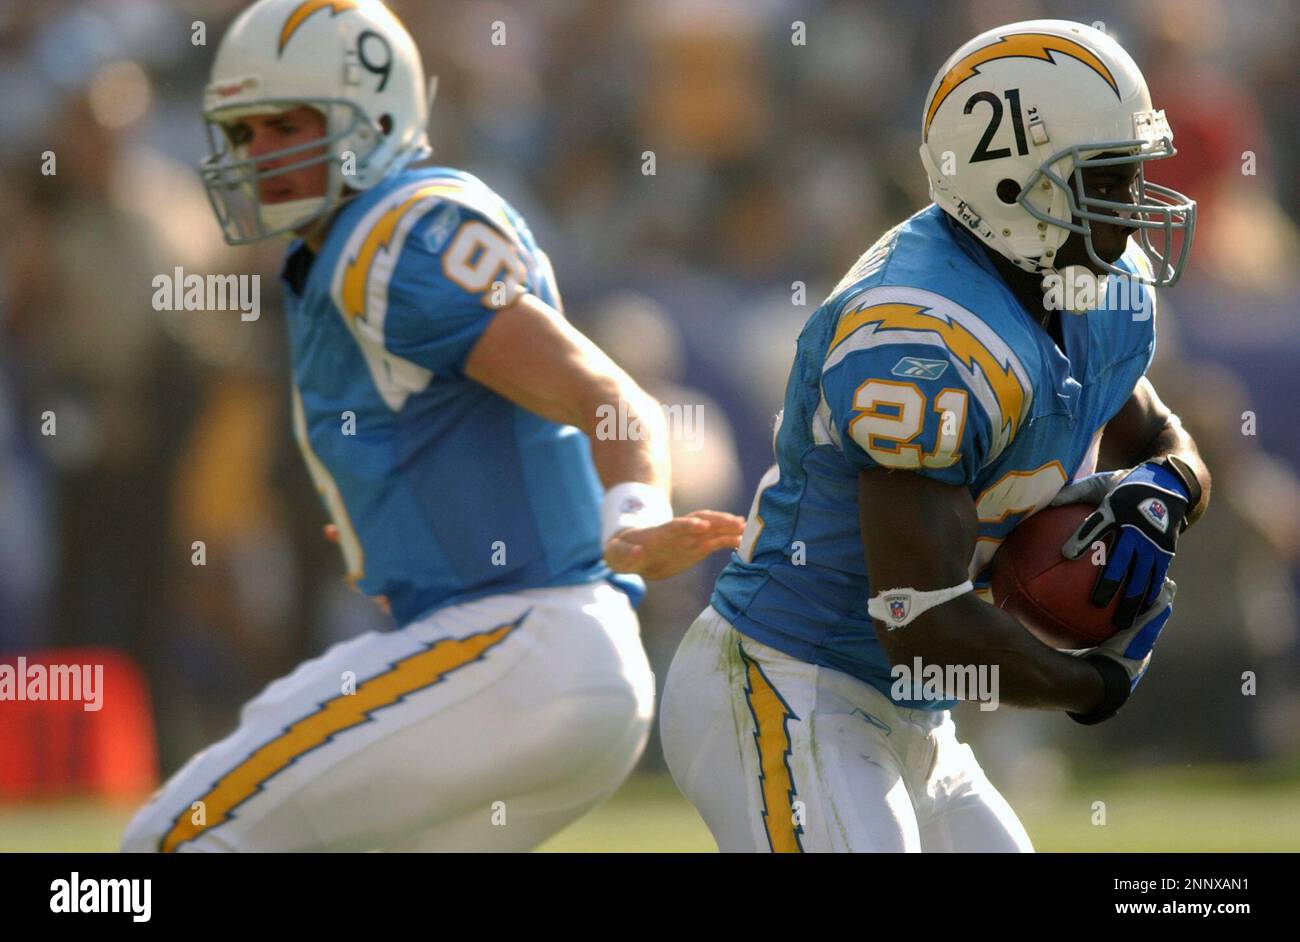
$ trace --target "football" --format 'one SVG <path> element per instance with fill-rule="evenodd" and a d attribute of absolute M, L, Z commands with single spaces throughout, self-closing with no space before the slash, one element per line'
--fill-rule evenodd
<path fill-rule="evenodd" d="M 995 604 L 1015 616 L 1032 634 L 1053 647 L 1067 649 L 1089 648 L 1109 639 L 1117 630 L 1112 621 L 1121 596 L 1119 592 L 1105 609 L 1091 604 L 1090 596 L 1101 569 L 1094 561 L 1095 547 L 1072 561 L 1060 552 L 1063 544 L 1095 508 L 1086 504 L 1072 504 L 1041 510 L 1016 527 L 992 558 L 991 585 Z M 1109 535 L 1103 542 L 1109 550 L 1112 539 Z"/>

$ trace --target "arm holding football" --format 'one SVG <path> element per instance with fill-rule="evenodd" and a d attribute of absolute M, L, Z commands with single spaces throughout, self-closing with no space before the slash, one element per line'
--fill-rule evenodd
<path fill-rule="evenodd" d="M 1014 617 L 968 592 L 922 613 L 907 625 L 893 630 L 878 620 L 873 621 L 878 639 L 892 664 L 910 664 L 915 657 L 936 665 L 999 664 L 1000 699 L 1015 706 L 1089 713 L 1101 704 L 1105 692 L 1102 676 L 1094 665 L 1054 650 L 1030 635 Z M 874 468 L 859 473 L 858 504 L 870 584 L 876 592 L 903 586 L 927 592 L 958 585 L 966 581 L 978 531 L 977 511 L 967 488 L 943 483 L 919 474 Z"/>
<path fill-rule="evenodd" d="M 1203 513 L 1209 501 L 1210 476 L 1194 442 L 1181 423 L 1160 400 L 1149 380 L 1142 378 L 1124 406 L 1107 425 L 1102 438 L 1100 459 L 1106 464 L 1124 469 L 1092 475 L 1061 490 L 1052 503 L 1086 502 L 1098 505 L 1062 549 L 1065 555 L 1074 559 L 1109 533 L 1117 534 L 1092 594 L 1092 603 L 1105 607 L 1121 591 L 1123 596 L 1116 610 L 1115 623 L 1121 630 L 1132 627 L 1140 614 L 1154 607 L 1176 551 L 1179 534 Z"/>

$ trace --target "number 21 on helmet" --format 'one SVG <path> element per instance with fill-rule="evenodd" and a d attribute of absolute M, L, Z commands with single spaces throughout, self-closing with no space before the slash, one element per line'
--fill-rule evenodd
<path fill-rule="evenodd" d="M 1056 252 L 1072 233 L 1079 234 L 1092 261 L 1105 271 L 1130 277 L 1130 273 L 1099 257 L 1093 243 L 1092 223 L 1131 228 L 1151 264 L 1135 277 L 1156 287 L 1175 284 L 1187 264 L 1196 218 L 1196 203 L 1181 193 L 1146 181 L 1146 164 L 1175 155 L 1173 135 L 1163 111 L 1154 110 L 1146 83 L 1134 60 L 1116 41 L 1096 28 L 1061 20 L 1035 20 L 1008 25 L 979 35 L 958 49 L 936 75 L 925 101 L 921 154 L 935 202 L 1002 255 L 1024 270 L 1046 274 L 1055 271 Z M 1089 168 L 1135 165 L 1132 202 L 1087 195 L 1082 174 Z"/>

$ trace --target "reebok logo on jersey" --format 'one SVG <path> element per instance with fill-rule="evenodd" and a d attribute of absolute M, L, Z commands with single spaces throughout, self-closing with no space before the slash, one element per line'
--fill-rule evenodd
<path fill-rule="evenodd" d="M 1158 498 L 1152 497 L 1140 503 L 1138 508 L 1145 518 L 1162 533 L 1166 532 L 1168 525 L 1168 511 L 1164 502 Z"/>
<path fill-rule="evenodd" d="M 427 228 L 424 237 L 424 243 L 429 252 L 436 254 L 441 252 L 448 239 L 459 227 L 461 223 L 461 213 L 456 205 L 447 203 L 437 210 Z"/>
<path fill-rule="evenodd" d="M 902 358 L 891 370 L 892 375 L 931 380 L 938 379 L 945 371 L 949 364 L 947 360 L 932 360 L 908 356 Z"/>

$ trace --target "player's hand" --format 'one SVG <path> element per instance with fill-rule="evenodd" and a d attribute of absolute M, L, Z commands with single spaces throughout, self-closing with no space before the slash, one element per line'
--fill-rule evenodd
<path fill-rule="evenodd" d="M 1051 503 L 1097 502 L 1097 511 L 1089 515 L 1061 549 L 1066 558 L 1076 559 L 1111 531 L 1118 532 L 1091 596 L 1092 604 L 1107 607 L 1122 586 L 1124 590 L 1113 621 L 1121 630 L 1133 627 L 1139 614 L 1152 608 L 1162 588 L 1188 508 L 1189 496 L 1181 480 L 1166 468 L 1149 461 L 1129 471 L 1106 472 L 1085 478 L 1063 489 Z"/>
<path fill-rule="evenodd" d="M 1091 474 L 1078 481 L 1063 487 L 1051 501 L 1049 506 L 1059 506 L 1079 503 L 1099 505 L 1129 471 L 1126 470 L 1116 470 Z"/>
<path fill-rule="evenodd" d="M 380 609 L 386 615 L 391 616 L 391 608 L 389 600 L 386 595 L 380 595 L 376 596 L 368 596 Z M 329 541 L 335 544 L 339 544 L 339 536 L 337 526 L 333 524 L 329 524 L 324 526 L 323 530 L 325 538 Z"/>
<path fill-rule="evenodd" d="M 613 571 L 639 575 L 648 580 L 665 579 L 688 569 L 715 551 L 738 547 L 745 525 L 745 520 L 733 514 L 708 510 L 699 510 L 653 527 L 624 529 L 615 534 L 605 546 L 604 559 Z"/>
<path fill-rule="evenodd" d="M 1176 585 L 1171 579 L 1165 577 L 1153 604 L 1136 620 L 1131 628 L 1119 632 L 1102 644 L 1094 648 L 1071 653 L 1080 656 L 1100 655 L 1111 659 L 1125 669 L 1130 681 L 1130 690 L 1134 690 L 1149 666 L 1154 645 L 1172 614 Z"/>

